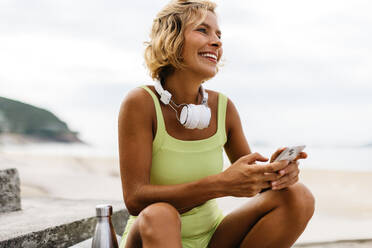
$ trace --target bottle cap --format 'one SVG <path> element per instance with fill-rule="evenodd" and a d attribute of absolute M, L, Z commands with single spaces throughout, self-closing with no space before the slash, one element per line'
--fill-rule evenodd
<path fill-rule="evenodd" d="M 107 217 L 112 215 L 112 206 L 107 204 L 103 204 L 101 205 L 97 205 L 96 208 L 96 216 L 99 217 Z"/>

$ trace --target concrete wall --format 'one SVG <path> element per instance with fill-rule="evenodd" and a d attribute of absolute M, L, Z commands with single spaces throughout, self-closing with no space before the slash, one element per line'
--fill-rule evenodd
<path fill-rule="evenodd" d="M 9 169 L 3 170 L 0 170 L 0 213 L 2 213 L 14 211 L 21 210 L 20 186 L 20 182 L 19 175 L 17 169 L 13 168 Z"/>

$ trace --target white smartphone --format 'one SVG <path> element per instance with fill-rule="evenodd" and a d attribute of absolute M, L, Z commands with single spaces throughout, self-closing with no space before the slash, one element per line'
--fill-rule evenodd
<path fill-rule="evenodd" d="M 288 147 L 283 151 L 279 154 L 279 156 L 273 161 L 276 162 L 284 160 L 292 161 L 293 160 L 297 157 L 298 154 L 304 150 L 306 146 L 304 145 L 300 146 L 296 146 Z"/>

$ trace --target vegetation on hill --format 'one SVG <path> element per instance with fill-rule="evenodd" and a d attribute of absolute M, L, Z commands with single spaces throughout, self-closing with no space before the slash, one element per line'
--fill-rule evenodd
<path fill-rule="evenodd" d="M 0 134 L 9 133 L 21 134 L 48 141 L 69 142 L 81 142 L 77 136 L 79 134 L 70 130 L 65 122 L 62 121 L 50 111 L 17 101 L 2 97 L 0 97 Z"/>

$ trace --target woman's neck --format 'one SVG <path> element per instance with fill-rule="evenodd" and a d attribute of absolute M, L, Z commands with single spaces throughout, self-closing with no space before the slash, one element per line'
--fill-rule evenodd
<path fill-rule="evenodd" d="M 195 104 L 199 104 L 198 100 L 199 98 L 199 92 L 200 86 L 204 80 L 194 78 L 195 77 L 184 71 L 177 71 L 172 74 L 168 76 L 165 80 L 163 87 L 167 90 L 172 94 L 172 99 L 176 104 L 185 103 L 189 104 L 191 103 Z"/>

